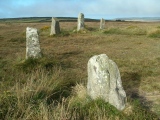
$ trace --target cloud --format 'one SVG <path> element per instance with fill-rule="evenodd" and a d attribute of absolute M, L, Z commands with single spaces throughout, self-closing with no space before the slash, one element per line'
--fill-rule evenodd
<path fill-rule="evenodd" d="M 91 4 L 89 4 L 89 6 L 87 10 L 90 14 L 100 14 L 109 15 L 126 16 L 149 16 L 160 15 L 160 9 L 159 7 L 160 1 L 156 0 L 138 0 L 140 1 L 134 0 L 103 0 L 97 1 L 95 0 L 95 2 Z"/>
<path fill-rule="evenodd" d="M 40 16 L 38 17 L 48 16 L 52 17 L 53 16 L 64 16 L 77 17 L 79 12 L 83 12 L 87 18 L 88 17 L 97 18 L 102 17 L 106 18 L 113 17 L 127 17 L 140 16 L 156 16 L 160 17 L 160 9 L 159 4 L 160 6 L 160 0 L 109 0 L 93 0 L 89 1 L 85 0 L 24 0 L 1 0 L 0 3 L 0 18 L 9 17 L 25 17 Z"/>

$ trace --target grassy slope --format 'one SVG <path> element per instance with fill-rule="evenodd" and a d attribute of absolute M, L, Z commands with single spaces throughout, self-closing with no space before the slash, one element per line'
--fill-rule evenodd
<path fill-rule="evenodd" d="M 159 44 L 160 23 L 149 23 L 127 22 L 107 22 L 105 31 L 99 31 L 99 22 L 87 22 L 86 25 L 87 30 L 77 33 L 72 31 L 76 28 L 76 22 L 61 22 L 62 34 L 51 37 L 49 35 L 50 23 L 45 22 L 39 23 L 1 23 L 0 24 L 0 42 L 1 40 L 0 49 L 0 116 L 4 119 L 20 119 L 24 118 L 33 119 L 93 119 L 133 119 L 152 119 L 156 116 L 151 111 L 153 111 L 159 115 L 160 111 L 160 74 L 159 76 L 160 70 L 159 66 L 160 64 L 160 57 L 159 53 L 160 49 Z M 90 57 L 97 54 L 102 54 L 102 52 L 106 54 L 117 63 L 121 73 L 123 85 L 128 97 L 129 104 L 124 112 L 119 112 L 101 100 L 93 101 L 86 95 L 87 71 L 87 63 Z M 25 28 L 28 26 L 39 29 L 41 46 L 44 57 L 39 60 L 32 60 L 24 61 L 25 57 Z M 140 99 L 141 105 L 136 101 Z M 99 114 L 94 114 L 95 110 Z"/>

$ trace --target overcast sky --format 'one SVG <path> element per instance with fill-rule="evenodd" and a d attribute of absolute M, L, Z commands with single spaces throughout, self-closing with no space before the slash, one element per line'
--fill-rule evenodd
<path fill-rule="evenodd" d="M 125 17 L 160 17 L 160 0 L 0 0 L 0 18 L 6 18 L 27 17 L 77 17 L 80 12 L 84 13 L 85 17 L 88 18 L 102 18 L 109 19 Z"/>

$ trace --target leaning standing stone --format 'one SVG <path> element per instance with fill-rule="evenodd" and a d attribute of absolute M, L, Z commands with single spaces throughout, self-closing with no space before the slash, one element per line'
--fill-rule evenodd
<path fill-rule="evenodd" d="M 85 29 L 84 28 L 84 14 L 82 13 L 80 13 L 78 17 L 77 32 L 78 31 Z"/>
<path fill-rule="evenodd" d="M 59 22 L 57 18 L 52 18 L 51 26 L 51 30 L 50 35 L 59 34 L 60 32 L 60 27 Z"/>
<path fill-rule="evenodd" d="M 101 17 L 100 24 L 100 29 L 104 29 L 105 27 L 105 20 L 102 18 Z"/>
<path fill-rule="evenodd" d="M 106 54 L 100 54 L 102 55 L 97 55 L 92 57 L 88 62 L 88 76 L 87 91 L 89 95 L 92 99 L 101 98 L 108 102 L 119 110 L 123 110 L 125 108 L 126 100 L 126 94 L 124 90 L 123 90 L 120 73 L 116 64 L 116 63 L 109 59 Z"/>
<path fill-rule="evenodd" d="M 39 38 L 38 33 L 36 28 L 32 28 L 28 27 L 26 29 L 26 59 L 31 58 L 38 58 L 42 57 L 41 52 L 39 41 Z"/>

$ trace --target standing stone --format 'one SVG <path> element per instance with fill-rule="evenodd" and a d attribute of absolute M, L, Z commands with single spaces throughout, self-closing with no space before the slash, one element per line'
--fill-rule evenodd
<path fill-rule="evenodd" d="M 102 18 L 101 17 L 100 24 L 100 29 L 104 29 L 105 27 L 105 20 Z"/>
<path fill-rule="evenodd" d="M 123 110 L 125 108 L 126 100 L 126 94 L 124 90 L 123 89 L 121 80 L 120 73 L 116 64 L 116 63 L 109 59 L 106 54 L 99 54 L 101 55 L 96 55 L 91 58 L 90 59 L 88 62 L 88 76 L 87 91 L 89 95 L 90 95 L 92 99 L 101 98 L 108 102 L 119 110 Z"/>
<path fill-rule="evenodd" d="M 78 31 L 85 29 L 84 28 L 84 14 L 82 13 L 80 13 L 78 17 L 77 32 Z"/>
<path fill-rule="evenodd" d="M 52 18 L 51 26 L 51 30 L 50 35 L 59 34 L 60 32 L 60 27 L 59 22 L 57 18 Z"/>
<path fill-rule="evenodd" d="M 38 58 L 42 57 L 41 52 L 39 41 L 39 38 L 38 33 L 36 28 L 32 28 L 28 27 L 26 29 L 26 59 L 31 58 Z"/>

